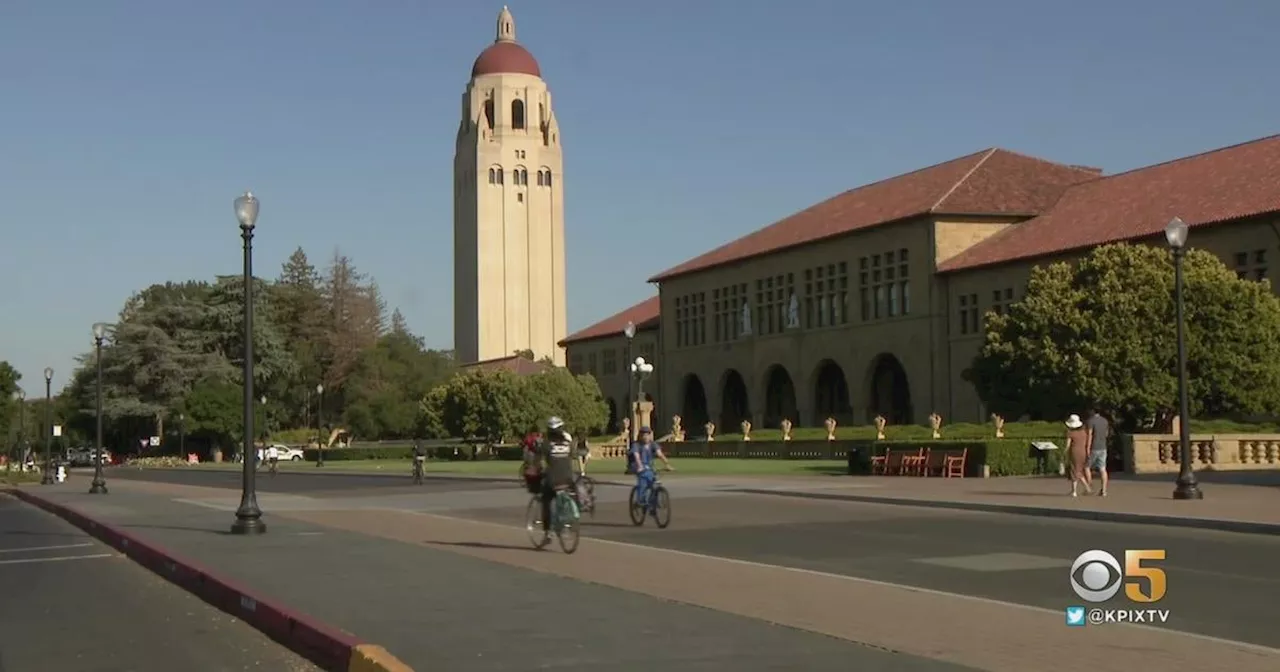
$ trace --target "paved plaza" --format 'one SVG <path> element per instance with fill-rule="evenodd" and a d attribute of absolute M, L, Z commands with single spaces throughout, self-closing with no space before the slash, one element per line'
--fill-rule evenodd
<path fill-rule="evenodd" d="M 1158 484 L 1134 483 L 1125 497 L 1067 499 L 1053 479 L 956 480 L 869 479 L 670 478 L 674 515 L 670 529 L 634 528 L 626 518 L 626 486 L 600 486 L 600 512 L 584 526 L 583 545 L 576 555 L 531 551 L 521 524 L 528 497 L 512 480 L 436 478 L 417 488 L 405 478 L 372 475 L 284 473 L 259 480 L 269 533 L 255 540 L 226 535 L 238 497 L 239 475 L 225 470 L 110 470 L 111 496 L 81 495 L 83 479 L 32 491 L 215 567 L 272 598 L 385 647 L 414 668 L 493 670 L 669 667 L 680 670 L 720 669 L 1025 670 L 1069 658 L 1099 671 L 1190 662 L 1219 669 L 1270 670 L 1280 664 L 1280 635 L 1267 625 L 1280 591 L 1270 560 L 1280 554 L 1280 536 L 883 504 L 837 498 L 922 494 L 930 485 L 944 497 L 1014 497 L 1060 506 L 1126 508 L 1125 498 L 1154 499 Z M 1090 549 L 1166 548 L 1169 594 L 1158 606 L 1172 612 L 1168 626 L 1065 627 L 1063 609 L 1078 602 L 1067 579 L 1075 555 Z M 1219 484 L 1206 502 L 1276 495 L 1276 489 L 1259 485 L 1253 495 Z"/>

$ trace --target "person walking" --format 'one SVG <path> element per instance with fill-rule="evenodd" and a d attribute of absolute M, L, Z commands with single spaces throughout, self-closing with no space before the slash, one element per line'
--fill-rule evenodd
<path fill-rule="evenodd" d="M 1087 462 L 1089 450 L 1088 433 L 1084 423 L 1077 414 L 1070 414 L 1065 423 L 1067 429 L 1066 438 L 1066 455 L 1069 461 L 1071 484 L 1071 497 L 1078 497 L 1078 486 L 1083 485 L 1087 493 L 1092 491 L 1088 478 L 1088 466 Z"/>
<path fill-rule="evenodd" d="M 1107 469 L 1108 443 L 1110 432 L 1110 425 L 1106 418 L 1102 416 L 1100 410 L 1095 407 L 1090 412 L 1085 426 L 1088 431 L 1088 443 L 1090 450 L 1088 467 L 1085 471 L 1085 480 L 1087 485 L 1091 482 L 1091 470 L 1097 470 L 1101 481 L 1101 489 L 1098 494 L 1103 497 L 1107 496 L 1109 481 Z"/>

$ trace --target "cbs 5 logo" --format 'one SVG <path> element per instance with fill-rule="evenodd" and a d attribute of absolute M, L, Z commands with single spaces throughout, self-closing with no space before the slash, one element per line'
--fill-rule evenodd
<path fill-rule="evenodd" d="M 1160 601 L 1167 593 L 1167 576 L 1162 568 L 1144 565 L 1142 561 L 1162 561 L 1166 559 L 1166 550 L 1125 550 L 1123 571 L 1117 558 L 1109 552 L 1095 549 L 1080 554 L 1072 564 L 1069 579 L 1074 592 L 1083 600 L 1095 603 L 1105 602 L 1116 596 L 1123 582 L 1126 596 L 1131 602 L 1152 603 Z M 1148 589 L 1143 591 L 1143 579 Z"/>

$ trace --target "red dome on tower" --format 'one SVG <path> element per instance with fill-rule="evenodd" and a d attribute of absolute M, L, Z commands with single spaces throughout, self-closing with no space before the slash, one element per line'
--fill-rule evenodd
<path fill-rule="evenodd" d="M 540 69 L 536 60 L 530 52 L 518 43 L 512 42 L 498 41 L 486 48 L 475 60 L 471 73 L 472 77 L 493 74 L 526 74 L 541 77 Z"/>
<path fill-rule="evenodd" d="M 497 19 L 495 42 L 484 50 L 473 63 L 472 77 L 494 74 L 523 74 L 541 77 L 540 69 L 536 60 L 528 50 L 516 42 L 514 19 L 508 8 L 504 6 Z"/>

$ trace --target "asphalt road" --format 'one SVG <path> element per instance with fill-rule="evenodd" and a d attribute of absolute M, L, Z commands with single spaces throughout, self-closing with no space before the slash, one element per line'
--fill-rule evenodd
<path fill-rule="evenodd" d="M 319 669 L 246 625 L 143 569 L 59 518 L 0 494 L 0 625 L 0 672 L 172 672 L 176 670 L 228 671 L 251 670 L 290 672 Z"/>
<path fill-rule="evenodd" d="M 1069 585 L 1070 564 L 1080 553 L 1094 548 L 1109 551 L 1123 562 L 1125 549 L 1161 549 L 1166 550 L 1167 596 L 1157 604 L 1126 603 L 1123 591 L 1103 607 L 1169 609 L 1169 628 L 1280 648 L 1280 631 L 1274 628 L 1275 605 L 1280 603 L 1280 575 L 1275 572 L 1275 559 L 1280 557 L 1280 537 L 1179 528 L 820 500 L 757 494 L 681 498 L 679 482 L 668 483 L 672 493 L 674 517 L 670 529 L 632 528 L 621 502 L 605 502 L 585 530 L 591 536 L 630 543 L 821 571 L 1053 609 L 1085 605 Z M 342 488 L 335 481 L 381 494 L 399 491 L 398 480 L 375 476 L 297 476 L 296 493 L 323 496 L 324 491 Z M 142 479 L 210 485 L 221 477 L 207 471 L 135 471 Z M 522 506 L 452 511 L 450 515 L 515 525 L 521 524 Z M 447 481 L 429 488 L 436 493 L 505 487 L 509 485 Z"/>

